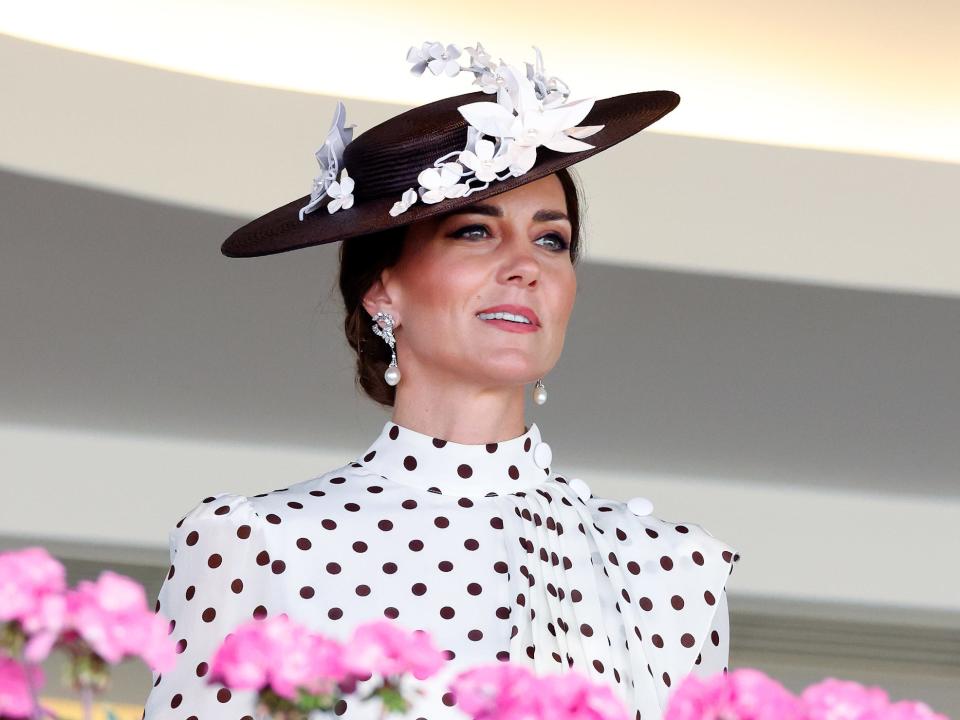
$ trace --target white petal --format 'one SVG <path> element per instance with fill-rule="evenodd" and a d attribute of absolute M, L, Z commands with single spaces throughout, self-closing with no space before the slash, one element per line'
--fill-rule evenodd
<path fill-rule="evenodd" d="M 389 211 L 390 215 L 395 217 L 403 212 L 407 209 L 401 202 L 397 201 L 393 205 Z"/>
<path fill-rule="evenodd" d="M 452 198 L 461 197 L 466 191 L 468 189 L 466 184 L 461 183 L 445 187 L 443 190 L 444 195 L 448 198 Z"/>
<path fill-rule="evenodd" d="M 342 202 L 341 207 L 344 209 L 348 209 L 352 207 L 354 203 L 354 196 L 351 194 L 342 198 Z"/>
<path fill-rule="evenodd" d="M 551 125 L 558 130 L 564 130 L 576 126 L 583 120 L 593 107 L 594 103 L 594 99 L 586 99 L 576 101 L 560 106 L 551 108 L 545 111 L 545 116 L 549 118 Z"/>
<path fill-rule="evenodd" d="M 455 45 L 449 44 L 446 49 L 448 59 L 455 59 L 461 57 L 461 50 Z"/>
<path fill-rule="evenodd" d="M 428 190 L 434 190 L 440 187 L 441 183 L 440 175 L 437 169 L 432 167 L 424 170 L 418 175 L 418 183 Z"/>
<path fill-rule="evenodd" d="M 477 128 L 484 134 L 499 137 L 509 133 L 514 120 L 514 115 L 508 110 L 498 103 L 481 101 L 457 107 L 459 111 L 469 124 Z"/>
<path fill-rule="evenodd" d="M 525 146 L 515 145 L 515 155 L 509 166 L 511 171 L 515 175 L 521 175 L 528 171 L 536 162 L 536 148 L 533 146 Z"/>
<path fill-rule="evenodd" d="M 443 55 L 444 49 L 443 45 L 441 43 L 435 42 L 429 45 L 425 54 L 432 58 L 439 58 Z"/>
<path fill-rule="evenodd" d="M 423 58 L 421 51 L 418 48 L 411 46 L 406 56 L 406 60 L 409 62 L 414 63 L 420 62 Z"/>
<path fill-rule="evenodd" d="M 578 152 L 583 150 L 592 149 L 594 146 L 579 140 L 570 137 L 561 133 L 559 133 L 543 141 L 543 145 L 548 148 L 560 152 Z"/>
<path fill-rule="evenodd" d="M 328 213 L 332 214 L 333 213 L 340 209 L 342 202 L 341 198 L 333 198 L 327 206 Z"/>
<path fill-rule="evenodd" d="M 414 65 L 410 68 L 410 72 L 415 75 L 418 76 L 422 75 L 426 68 L 427 64 L 424 60 Z"/>
<path fill-rule="evenodd" d="M 415 203 L 418 197 L 416 191 L 412 188 L 405 191 L 402 197 L 402 202 L 407 205 L 411 205 Z"/>
<path fill-rule="evenodd" d="M 430 189 L 423 193 L 421 198 L 424 203 L 432 204 L 440 201 L 444 199 L 444 196 L 442 192 L 438 190 L 434 190 Z"/>
<path fill-rule="evenodd" d="M 485 139 L 479 139 L 476 144 L 476 157 L 482 160 L 487 161 L 493 158 L 494 150 L 494 143 Z"/>
<path fill-rule="evenodd" d="M 329 186 L 327 190 L 327 194 L 332 197 L 339 197 L 342 193 L 341 185 L 338 181 L 333 181 Z"/>
<path fill-rule="evenodd" d="M 428 66 L 431 71 L 435 75 L 439 75 L 445 70 L 446 64 L 445 60 L 439 59 L 434 59 L 429 61 Z"/>
<path fill-rule="evenodd" d="M 445 163 L 440 171 L 440 178 L 441 186 L 449 186 L 457 182 L 463 174 L 463 167 L 457 163 Z"/>
<path fill-rule="evenodd" d="M 346 170 L 344 170 L 342 174 L 346 177 L 342 177 L 341 184 L 341 189 L 343 193 L 347 194 L 352 193 L 355 186 L 355 182 L 353 179 L 346 175 Z"/>
<path fill-rule="evenodd" d="M 459 63 L 455 61 L 447 61 L 444 68 L 444 72 L 447 76 L 452 77 L 456 76 L 461 70 Z"/>
<path fill-rule="evenodd" d="M 468 150 L 464 150 L 459 154 L 458 159 L 460 163 L 476 173 L 481 164 L 480 160 L 476 154 Z"/>
<path fill-rule="evenodd" d="M 602 129 L 605 125 L 595 125 L 591 126 L 581 126 L 569 128 L 564 130 L 565 134 L 578 139 L 582 139 L 594 134 Z"/>
<path fill-rule="evenodd" d="M 489 183 L 496 179 L 496 173 L 490 165 L 484 165 L 476 170 L 476 178 L 481 181 Z"/>

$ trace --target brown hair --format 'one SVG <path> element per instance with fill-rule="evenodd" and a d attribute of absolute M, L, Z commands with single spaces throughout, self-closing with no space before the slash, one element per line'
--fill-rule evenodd
<path fill-rule="evenodd" d="M 375 402 L 388 407 L 394 406 L 396 388 L 388 385 L 383 376 L 390 360 L 390 349 L 383 340 L 372 332 L 372 319 L 362 304 L 363 297 L 385 269 L 396 264 L 401 256 L 408 225 L 341 241 L 339 252 L 339 285 L 345 308 L 344 328 L 347 341 L 357 356 L 355 383 Z M 562 168 L 555 173 L 562 185 L 572 229 L 569 249 L 572 263 L 577 264 L 581 255 L 582 192 L 578 180 L 570 168 Z"/>

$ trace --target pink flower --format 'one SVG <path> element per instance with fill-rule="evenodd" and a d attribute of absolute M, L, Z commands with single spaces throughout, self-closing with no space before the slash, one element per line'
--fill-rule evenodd
<path fill-rule="evenodd" d="M 474 667 L 457 674 L 450 684 L 450 690 L 455 694 L 458 707 L 476 720 L 629 720 L 628 711 L 609 685 L 593 682 L 579 672 L 558 673 L 538 676 L 524 666 L 508 663 Z"/>
<path fill-rule="evenodd" d="M 31 662 L 40 662 L 48 655 L 62 628 L 65 620 L 65 602 L 66 574 L 63 565 L 41 547 L 31 547 L 20 550 L 0 553 L 0 622 L 17 621 L 29 639 L 25 648 L 25 658 Z"/>
<path fill-rule="evenodd" d="M 7 718 L 25 718 L 30 717 L 33 711 L 33 701 L 28 682 L 28 675 L 23 666 L 8 656 L 0 653 L 0 717 Z M 42 669 L 38 666 L 31 666 L 29 677 L 36 691 L 43 686 L 44 679 Z"/>
<path fill-rule="evenodd" d="M 809 720 L 879 720 L 889 704 L 888 694 L 880 687 L 866 687 L 854 681 L 842 680 L 830 677 L 816 684 L 808 686 L 801 694 L 801 699 L 805 704 Z"/>
<path fill-rule="evenodd" d="M 445 655 L 435 647 L 429 634 L 421 631 L 411 632 L 392 622 L 385 620 L 377 620 L 357 626 L 344 652 L 343 663 L 355 675 L 366 677 L 370 674 L 392 675 L 410 672 L 418 679 L 422 680 L 434 674 L 446 660 Z"/>
<path fill-rule="evenodd" d="M 331 692 L 335 683 L 346 678 L 347 672 L 340 660 L 344 648 L 337 642 L 311 632 L 293 621 L 284 613 L 261 620 L 253 620 L 246 622 L 225 638 L 212 659 L 209 682 L 221 680 L 231 688 L 261 690 L 268 686 L 276 693 L 291 700 L 296 700 L 299 688 L 319 694 Z"/>
<path fill-rule="evenodd" d="M 805 720 L 803 704 L 780 684 L 760 671 L 748 667 L 728 673 L 719 673 L 705 679 L 692 675 L 685 676 L 672 694 L 663 720 L 780 720 Z"/>
<path fill-rule="evenodd" d="M 540 710 L 537 676 L 524 666 L 512 663 L 498 663 L 498 664 L 473 667 L 457 674 L 450 683 L 449 688 L 456 696 L 457 707 L 477 720 L 497 720 L 538 718 Z"/>
<path fill-rule="evenodd" d="M 934 712 L 929 706 L 922 702 L 916 701 L 900 701 L 890 705 L 885 709 L 880 717 L 884 720 L 949 720 L 947 716 Z"/>
<path fill-rule="evenodd" d="M 175 648 L 168 636 L 168 621 L 149 608 L 143 587 L 131 579 L 108 570 L 101 573 L 96 582 L 80 581 L 75 589 L 66 594 L 67 628 L 85 641 L 97 655 L 110 664 L 115 664 L 129 656 L 141 657 L 152 669 L 163 672 L 172 668 L 175 663 Z"/>
<path fill-rule="evenodd" d="M 568 718 L 572 720 L 628 720 L 629 716 L 627 709 L 609 685 L 594 683 L 578 671 L 540 677 L 540 689 L 537 694 L 545 706 L 541 718 Z"/>

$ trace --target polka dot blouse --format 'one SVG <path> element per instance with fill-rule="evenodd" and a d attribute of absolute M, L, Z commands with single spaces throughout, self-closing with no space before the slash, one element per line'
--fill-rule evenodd
<path fill-rule="evenodd" d="M 212 652 L 230 630 L 246 620 L 283 613 L 317 631 L 344 640 L 356 624 L 387 617 L 411 629 L 427 629 L 450 660 L 429 682 L 404 719 L 455 720 L 467 717 L 444 686 L 454 673 L 472 665 L 509 661 L 525 664 L 539 673 L 579 672 L 613 687 L 636 719 L 659 720 L 669 695 L 683 676 L 727 671 L 729 637 L 725 585 L 739 554 L 695 523 L 680 524 L 656 518 L 644 497 L 624 502 L 593 497 L 586 482 L 552 472 L 552 453 L 535 423 L 520 437 L 497 443 L 470 445 L 441 440 L 389 422 L 363 455 L 340 468 L 289 487 L 249 497 L 224 493 L 200 501 L 170 532 L 171 563 L 156 606 L 168 619 L 178 653 L 175 669 L 155 676 L 145 708 L 145 720 L 253 720 L 254 694 L 205 683 Z M 355 720 L 379 718 L 379 709 L 359 704 L 352 694 L 338 704 L 333 715 Z"/>

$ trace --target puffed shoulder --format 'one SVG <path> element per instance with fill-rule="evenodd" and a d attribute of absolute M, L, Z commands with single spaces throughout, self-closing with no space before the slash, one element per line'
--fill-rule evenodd
<path fill-rule="evenodd" d="M 567 484 L 581 499 L 589 509 L 598 529 L 613 534 L 620 543 L 628 542 L 632 534 L 639 534 L 644 540 L 656 540 L 660 547 L 669 549 L 682 557 L 688 558 L 696 565 L 703 565 L 706 558 L 716 558 L 729 566 L 727 574 L 732 573 L 734 564 L 740 560 L 740 554 L 734 546 L 722 539 L 716 537 L 700 524 L 689 521 L 672 521 L 653 515 L 653 503 L 645 497 L 639 496 L 623 501 L 594 496 L 584 481 L 573 477 Z"/>
<path fill-rule="evenodd" d="M 169 543 L 171 555 L 175 554 L 177 549 L 185 544 L 192 545 L 201 529 L 206 534 L 234 535 L 241 538 L 248 537 L 251 533 L 260 531 L 262 524 L 255 500 L 240 494 L 222 492 L 205 498 L 192 507 L 176 524 L 169 532 Z"/>

